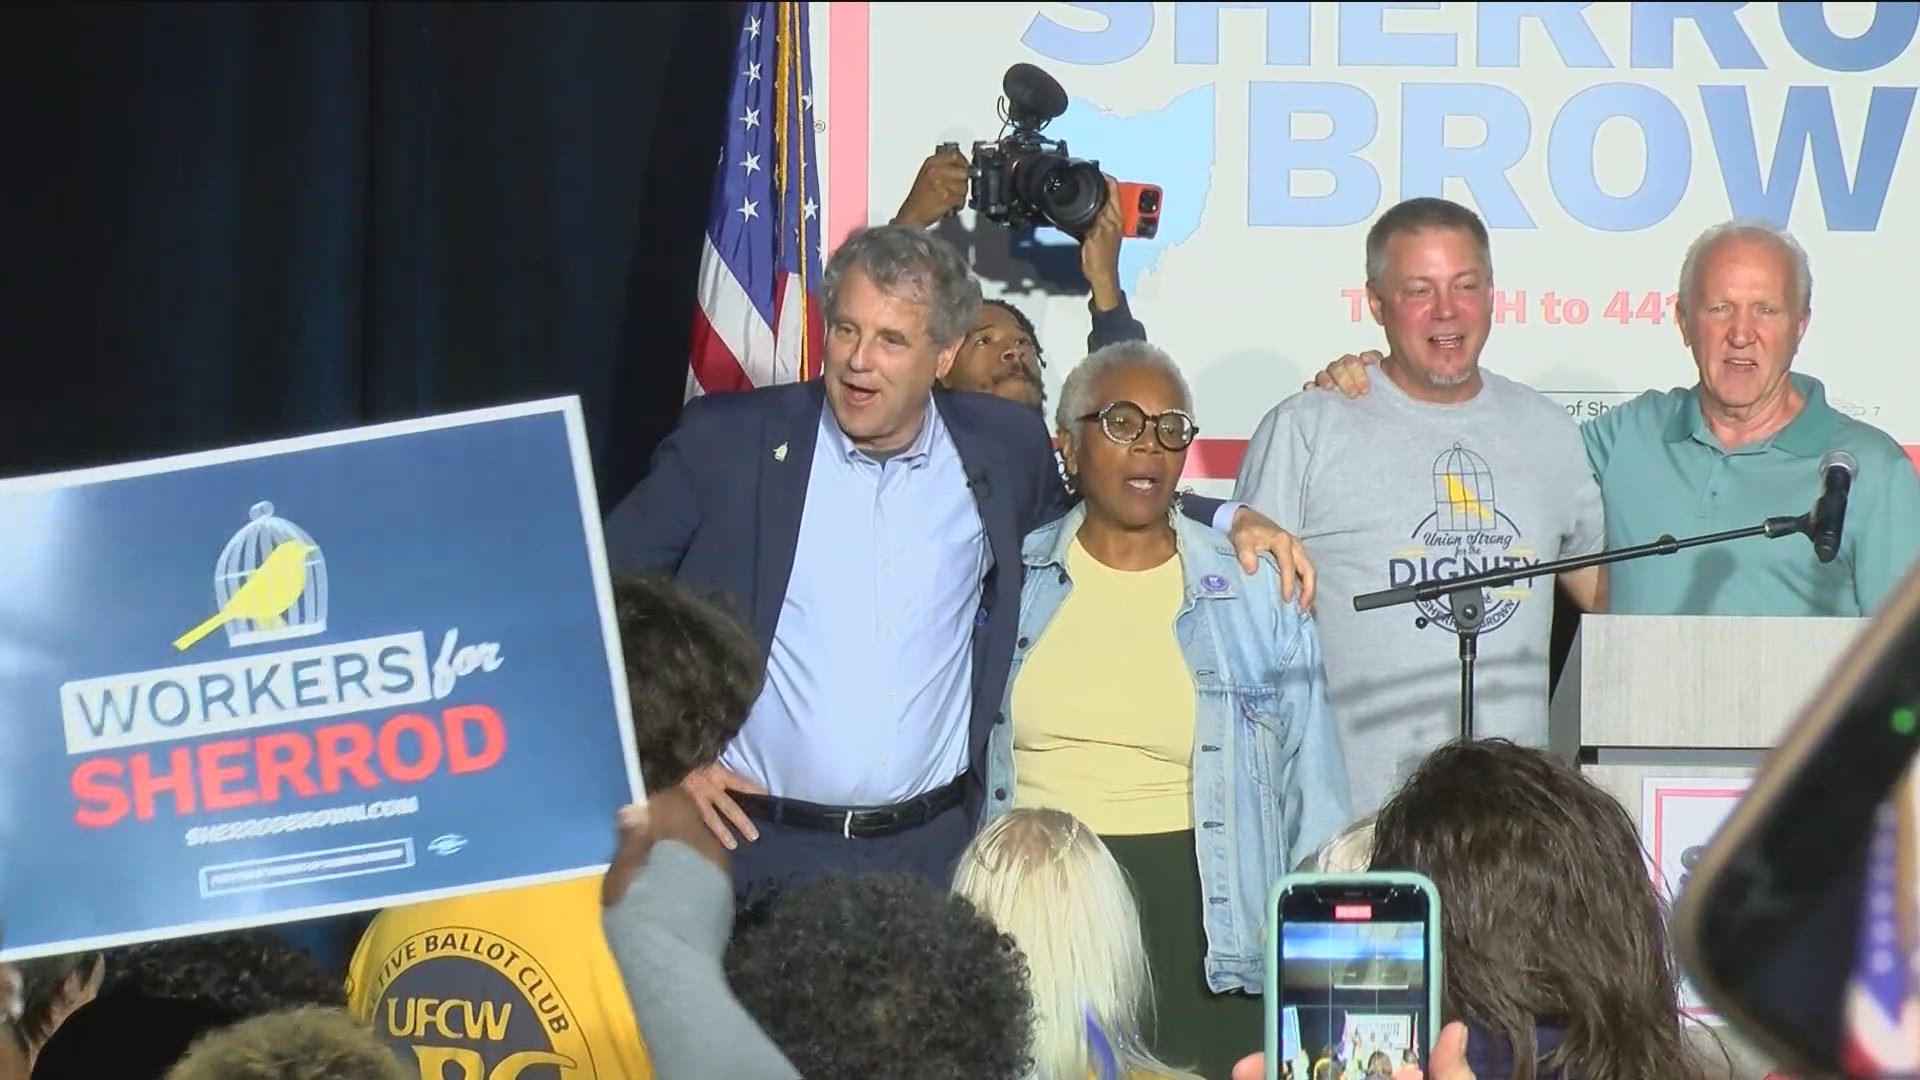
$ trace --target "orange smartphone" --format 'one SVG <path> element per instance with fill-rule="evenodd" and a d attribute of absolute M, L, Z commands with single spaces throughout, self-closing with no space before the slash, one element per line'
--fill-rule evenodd
<path fill-rule="evenodd" d="M 1153 239 L 1157 233 L 1162 201 L 1162 189 L 1157 185 L 1121 181 L 1117 186 L 1121 208 L 1123 237 Z"/>

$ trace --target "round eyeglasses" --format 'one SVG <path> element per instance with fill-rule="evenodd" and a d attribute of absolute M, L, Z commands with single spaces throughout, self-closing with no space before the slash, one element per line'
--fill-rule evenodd
<path fill-rule="evenodd" d="M 1098 411 L 1077 418 L 1081 422 L 1098 421 L 1104 434 L 1115 443 L 1129 445 L 1137 441 L 1151 425 L 1158 441 L 1167 451 L 1178 452 L 1184 450 L 1192 443 L 1199 429 L 1189 414 L 1179 410 L 1171 410 L 1150 416 L 1138 405 L 1130 401 L 1121 400 L 1110 403 Z"/>

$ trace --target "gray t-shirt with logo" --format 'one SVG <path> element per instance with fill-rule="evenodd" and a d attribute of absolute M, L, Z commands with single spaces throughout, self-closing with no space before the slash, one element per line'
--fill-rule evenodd
<path fill-rule="evenodd" d="M 1467 403 L 1439 405 L 1413 400 L 1382 372 L 1375 372 L 1368 395 L 1355 399 L 1319 389 L 1298 393 L 1267 412 L 1250 441 L 1233 494 L 1300 537 L 1319 575 L 1315 605 L 1332 707 L 1342 733 L 1355 815 L 1371 814 L 1429 751 L 1458 734 L 1459 646 L 1446 600 L 1355 613 L 1351 600 L 1357 594 L 1598 551 L 1604 547 L 1603 506 L 1577 426 L 1563 409 L 1532 389 L 1482 369 L 1483 389 Z M 1489 592 L 1477 653 L 1475 735 L 1507 737 L 1525 745 L 1546 746 L 1549 658 L 1554 583 L 1550 575 Z"/>

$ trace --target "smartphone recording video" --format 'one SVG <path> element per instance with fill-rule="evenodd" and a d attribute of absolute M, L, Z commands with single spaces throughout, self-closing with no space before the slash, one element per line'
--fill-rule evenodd
<path fill-rule="evenodd" d="M 1837 1074 L 1869 1080 L 1920 1076 L 1920 820 L 1912 768 L 1920 719 L 1920 566 L 1915 566 L 1765 762 L 1746 796 L 1708 846 L 1675 912 L 1679 942 L 1692 979 L 1706 1000 L 1800 1080 Z"/>
<path fill-rule="evenodd" d="M 1418 874 L 1370 873 L 1331 877 L 1292 874 L 1275 887 L 1269 921 L 1268 970 L 1275 973 L 1266 991 L 1268 1080 L 1313 1080 L 1320 1077 L 1397 1077 L 1417 1075 L 1434 1039 L 1439 997 L 1438 903 L 1432 885 Z"/>

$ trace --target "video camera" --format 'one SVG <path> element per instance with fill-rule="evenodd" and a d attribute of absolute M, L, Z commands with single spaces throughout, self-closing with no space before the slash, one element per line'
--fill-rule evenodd
<path fill-rule="evenodd" d="M 1009 128 L 997 141 L 975 141 L 970 165 L 970 207 L 986 219 L 1015 229 L 1046 224 L 1077 238 L 1083 236 L 1099 216 L 1107 200 L 1106 184 L 1098 162 L 1071 158 L 1065 141 L 1045 139 L 1039 132 L 1067 109 L 1067 94 L 1055 79 L 1034 65 L 1019 62 L 1008 69 L 1003 78 L 1004 118 Z M 1151 238 L 1156 234 L 1163 192 L 1155 184 L 1119 183 L 1123 236 Z M 958 151 L 958 144 L 946 143 L 939 148 Z"/>

